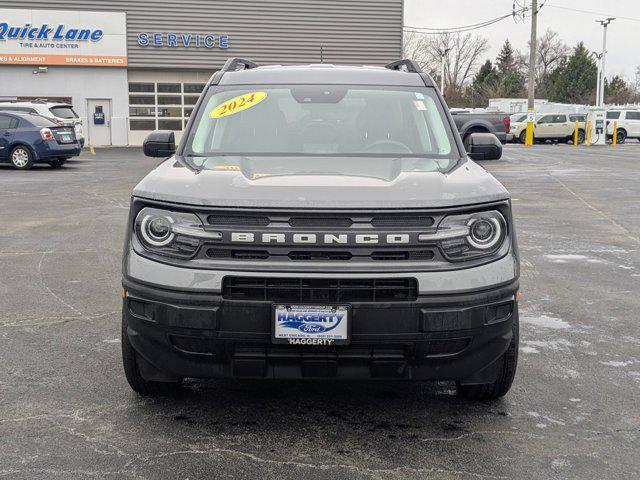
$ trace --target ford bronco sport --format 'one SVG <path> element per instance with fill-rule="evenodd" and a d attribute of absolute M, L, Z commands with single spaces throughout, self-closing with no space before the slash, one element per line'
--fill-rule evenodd
<path fill-rule="evenodd" d="M 383 67 L 349 67 L 326 65 L 259 67 L 249 60 L 231 59 L 207 83 L 177 149 L 172 131 L 155 131 L 148 136 L 143 147 L 147 156 L 169 157 L 139 183 L 133 191 L 123 263 L 122 347 L 125 373 L 131 388 L 142 395 L 170 390 L 187 377 L 314 379 L 455 380 L 460 395 L 477 399 L 494 399 L 508 392 L 516 371 L 518 340 L 518 290 L 519 262 L 509 195 L 505 188 L 471 159 L 500 158 L 502 145 L 491 133 L 473 133 L 467 154 L 444 101 L 432 80 L 412 60 L 401 60 Z"/>

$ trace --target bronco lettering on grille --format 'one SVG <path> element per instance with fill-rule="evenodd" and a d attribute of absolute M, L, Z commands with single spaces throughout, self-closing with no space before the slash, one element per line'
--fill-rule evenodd
<path fill-rule="evenodd" d="M 292 244 L 345 244 L 349 243 L 360 244 L 391 244 L 398 245 L 410 243 L 410 234 L 326 234 L 304 233 L 265 233 L 259 234 L 247 232 L 231 232 L 231 242 L 239 243 Z"/>

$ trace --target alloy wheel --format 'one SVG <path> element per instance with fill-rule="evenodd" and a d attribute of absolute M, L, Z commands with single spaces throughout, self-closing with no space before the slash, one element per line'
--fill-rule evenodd
<path fill-rule="evenodd" d="M 12 162 L 16 167 L 20 168 L 24 168 L 28 164 L 29 160 L 29 153 L 25 149 L 21 148 L 17 148 L 12 152 L 12 156 L 11 158 Z"/>

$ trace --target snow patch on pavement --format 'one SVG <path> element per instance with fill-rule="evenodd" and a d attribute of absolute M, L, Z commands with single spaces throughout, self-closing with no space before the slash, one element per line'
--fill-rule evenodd
<path fill-rule="evenodd" d="M 603 365 L 614 367 L 625 367 L 633 364 L 635 362 L 631 361 L 601 361 L 599 362 Z"/>
<path fill-rule="evenodd" d="M 524 315 L 520 318 L 523 323 L 533 325 L 533 326 L 551 329 L 566 329 L 570 328 L 570 324 L 559 318 L 546 315 L 533 316 L 529 315 Z"/>
<path fill-rule="evenodd" d="M 608 263 L 601 259 L 590 257 L 585 255 L 575 254 L 548 254 L 543 256 L 554 263 L 582 262 L 591 263 Z"/>
<path fill-rule="evenodd" d="M 574 345 L 571 342 L 565 339 L 556 339 L 558 340 L 537 341 L 531 340 L 527 340 L 522 342 L 528 347 L 537 348 L 544 348 L 556 351 L 565 350 Z"/>
<path fill-rule="evenodd" d="M 529 346 L 524 346 L 520 348 L 520 350 L 521 352 L 527 354 L 532 354 L 539 353 L 539 350 L 533 347 Z"/>

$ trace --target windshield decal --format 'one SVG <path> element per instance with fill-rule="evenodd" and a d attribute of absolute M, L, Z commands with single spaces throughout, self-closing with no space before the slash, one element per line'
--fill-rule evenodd
<path fill-rule="evenodd" d="M 267 96 L 267 92 L 252 92 L 239 96 L 235 97 L 220 104 L 213 109 L 210 114 L 210 118 L 219 118 L 234 114 L 255 106 L 256 105 L 264 100 Z"/>
<path fill-rule="evenodd" d="M 424 102 L 420 100 L 414 100 L 413 102 L 415 107 L 417 110 L 426 111 L 427 109 L 427 108 Z"/>

